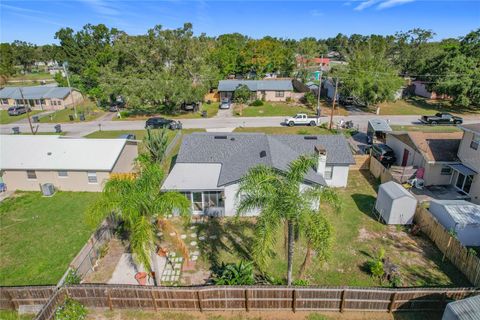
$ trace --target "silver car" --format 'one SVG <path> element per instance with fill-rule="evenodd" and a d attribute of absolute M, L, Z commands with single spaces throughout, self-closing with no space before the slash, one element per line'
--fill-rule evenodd
<path fill-rule="evenodd" d="M 228 100 L 222 100 L 222 101 L 219 107 L 221 109 L 229 109 L 231 105 L 231 102 Z"/>

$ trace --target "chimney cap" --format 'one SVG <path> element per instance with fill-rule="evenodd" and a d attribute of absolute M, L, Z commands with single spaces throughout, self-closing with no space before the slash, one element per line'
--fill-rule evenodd
<path fill-rule="evenodd" d="M 315 149 L 314 147 L 316 153 L 324 155 L 326 154 L 326 148 L 322 145 L 315 145 Z"/>

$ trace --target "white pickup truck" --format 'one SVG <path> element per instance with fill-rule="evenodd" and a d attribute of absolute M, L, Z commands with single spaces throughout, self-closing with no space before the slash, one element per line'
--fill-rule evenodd
<path fill-rule="evenodd" d="M 288 126 L 301 125 L 306 125 L 315 126 L 319 124 L 319 121 L 317 117 L 310 117 L 306 114 L 302 113 L 298 113 L 300 114 L 297 114 L 293 117 L 287 118 L 286 117 L 285 122 Z"/>

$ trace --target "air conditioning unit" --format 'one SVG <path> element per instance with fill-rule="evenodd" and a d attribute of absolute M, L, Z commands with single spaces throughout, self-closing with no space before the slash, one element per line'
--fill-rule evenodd
<path fill-rule="evenodd" d="M 44 196 L 53 196 L 55 192 L 55 188 L 53 184 L 49 183 L 46 183 L 41 185 L 41 190 Z"/>

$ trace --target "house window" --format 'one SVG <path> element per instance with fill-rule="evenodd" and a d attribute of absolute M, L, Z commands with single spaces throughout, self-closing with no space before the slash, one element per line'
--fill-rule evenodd
<path fill-rule="evenodd" d="M 275 91 L 275 97 L 284 97 L 284 91 Z"/>
<path fill-rule="evenodd" d="M 2 99 L 2 104 L 7 105 L 8 105 L 8 99 Z"/>
<path fill-rule="evenodd" d="M 68 177 L 68 172 L 63 170 L 59 171 L 58 172 L 58 177 L 63 177 L 61 178 L 65 177 Z"/>
<path fill-rule="evenodd" d="M 478 150 L 478 149 L 480 142 L 480 135 L 474 134 L 473 135 L 472 140 L 470 144 L 470 148 L 475 149 L 473 150 Z"/>
<path fill-rule="evenodd" d="M 331 180 L 333 175 L 333 166 L 327 166 L 326 165 L 325 170 L 324 178 L 328 180 Z"/>
<path fill-rule="evenodd" d="M 89 183 L 94 184 L 98 182 L 97 177 L 97 176 L 96 172 L 87 172 L 88 182 Z"/>
<path fill-rule="evenodd" d="M 36 172 L 33 170 L 27 170 L 27 179 L 31 180 L 35 180 L 37 179 Z"/>
<path fill-rule="evenodd" d="M 41 103 L 39 99 L 36 99 L 35 101 L 35 105 L 40 105 Z"/>
<path fill-rule="evenodd" d="M 443 166 L 441 169 L 441 175 L 451 175 L 452 173 L 452 168 L 448 166 Z"/>
<path fill-rule="evenodd" d="M 193 203 L 193 210 L 196 211 L 203 211 L 203 205 L 202 196 L 202 192 L 194 192 L 192 193 Z"/>
<path fill-rule="evenodd" d="M 469 175 L 467 176 L 459 172 L 457 178 L 455 185 L 457 189 L 458 189 L 468 194 L 470 190 L 473 180 L 473 176 Z"/>
<path fill-rule="evenodd" d="M 224 202 L 220 191 L 209 191 L 208 192 L 204 192 L 204 203 L 205 209 L 212 207 L 224 207 Z"/>

